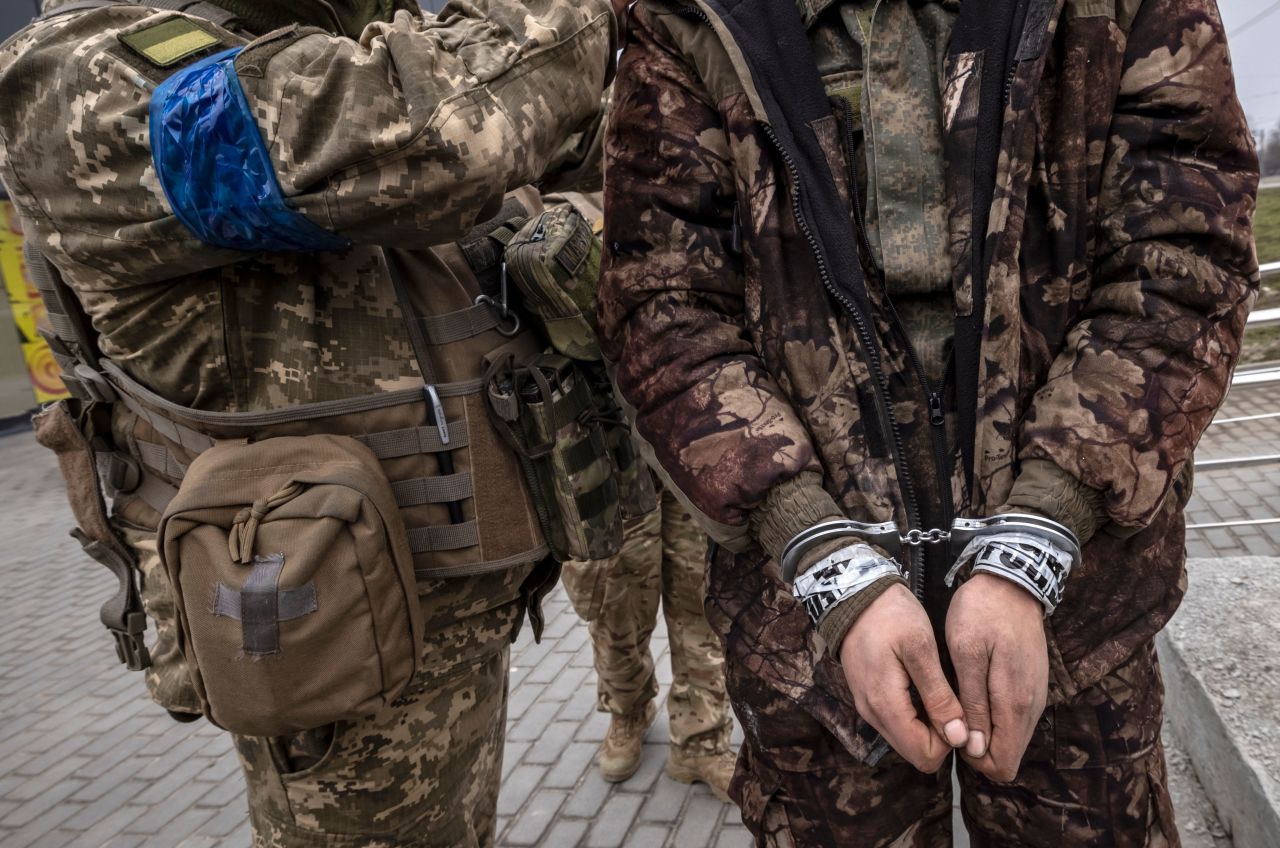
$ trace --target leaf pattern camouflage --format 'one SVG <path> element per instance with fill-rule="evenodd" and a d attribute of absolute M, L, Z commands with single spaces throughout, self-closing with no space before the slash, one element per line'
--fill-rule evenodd
<path fill-rule="evenodd" d="M 565 563 L 562 574 L 566 590 L 578 614 L 588 623 L 593 649 L 600 711 L 622 716 L 639 714 L 659 693 L 650 641 L 661 606 L 666 622 L 673 680 L 667 700 L 672 745 L 693 754 L 727 752 L 732 724 L 724 682 L 724 660 L 720 642 L 705 618 L 702 602 L 708 538 L 670 492 L 662 493 L 660 506 L 641 518 L 628 522 L 622 552 L 608 560 Z"/>
<path fill-rule="evenodd" d="M 994 201 L 977 245 L 991 261 L 985 277 L 972 486 L 959 456 L 949 482 L 960 515 L 989 515 L 1006 502 L 1022 459 L 1043 458 L 1105 494 L 1108 526 L 1087 545 L 1049 630 L 1052 704 L 1077 704 L 1134 656 L 1140 672 L 1152 638 L 1174 612 L 1185 590 L 1183 531 L 1192 452 L 1228 386 L 1259 277 L 1250 235 L 1258 172 L 1255 153 L 1235 92 L 1225 35 L 1213 0 L 1049 0 L 1032 3 L 1001 121 Z M 762 844 L 789 844 L 762 816 L 776 775 L 821 774 L 867 756 L 876 736 L 855 714 L 844 678 L 776 570 L 751 540 L 747 519 L 776 485 L 812 471 L 851 519 L 906 523 L 907 512 L 870 375 L 845 313 L 828 297 L 792 212 L 795 186 L 761 123 L 768 120 L 741 48 L 707 3 L 696 16 L 659 0 L 643 0 L 635 9 L 615 91 L 606 150 L 606 253 L 599 314 L 605 349 L 647 452 L 722 548 L 708 574 L 708 618 L 725 641 L 730 694 L 746 732 L 747 769 L 737 789 Z M 974 312 L 974 154 L 982 79 L 985 55 L 951 51 L 940 83 L 952 286 L 959 314 Z M 893 406 L 908 445 L 926 418 L 901 344 L 885 316 L 884 294 L 871 284 L 872 323 Z M 1159 756 L 1152 754 L 1143 776 L 1112 783 L 1140 817 L 1162 798 Z M 811 125 L 840 183 L 848 169 L 835 115 Z M 839 786 L 809 783 L 818 805 L 846 796 Z"/>
<path fill-rule="evenodd" d="M 1037 726 L 1015 783 L 998 785 L 959 762 L 960 804 L 970 844 L 978 848 L 1063 845 L 1120 848 L 1168 848 L 1179 845 L 1160 736 L 1162 693 L 1153 645 L 1148 643 L 1123 665 L 1071 700 L 1049 708 Z M 758 715 L 758 728 L 773 744 L 744 747 L 744 765 L 731 788 L 761 845 L 785 847 L 852 845 L 881 848 L 949 848 L 953 843 L 953 792 L 950 761 L 936 774 L 922 774 L 892 752 L 873 768 L 864 765 L 816 726 L 813 714 L 780 700 Z M 730 693 L 735 699 L 756 673 L 728 658 Z M 806 738 L 823 739 L 827 744 L 806 744 L 802 760 L 795 742 Z"/>
<path fill-rule="evenodd" d="M 139 6 L 114 7 L 56 17 L 23 30 L 0 49 L 0 174 L 38 244 L 84 301 L 107 352 L 145 384 L 173 401 L 205 409 L 241 411 L 363 395 L 416 385 L 416 370 L 378 247 L 418 250 L 431 265 L 440 299 L 451 297 L 453 272 L 426 249 L 450 242 L 499 209 L 504 194 L 539 178 L 552 160 L 567 166 L 561 146 L 596 115 L 611 62 L 612 15 L 605 2 L 482 0 L 454 5 L 447 19 L 422 18 L 401 10 L 391 22 L 371 24 L 359 42 L 304 28 L 287 28 L 260 38 L 203 24 L 222 41 L 185 61 L 243 43 L 236 69 L 289 203 L 316 224 L 356 242 L 341 253 L 247 255 L 200 244 L 171 213 L 152 165 L 147 118 L 151 91 L 178 67 L 158 69 L 119 40 L 175 14 Z M 441 302 L 444 312 L 471 304 Z"/>

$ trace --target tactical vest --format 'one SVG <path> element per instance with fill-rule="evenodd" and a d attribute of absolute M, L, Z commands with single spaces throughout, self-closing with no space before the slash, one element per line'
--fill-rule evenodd
<path fill-rule="evenodd" d="M 74 533 L 90 555 L 111 569 L 119 582 L 117 593 L 102 607 L 101 618 L 115 638 L 120 660 L 136 670 L 150 663 L 143 640 L 145 617 L 135 577 L 134 556 L 116 533 L 103 494 L 109 495 L 115 519 L 157 530 L 170 507 L 194 501 L 182 487 L 194 462 L 218 446 L 315 435 L 351 437 L 376 458 L 398 509 L 398 517 L 386 527 L 405 536 L 412 563 L 410 582 L 477 576 L 549 558 L 548 538 L 567 523 L 555 520 L 553 500 L 573 506 L 573 522 L 584 517 L 607 530 L 588 536 L 598 554 L 609 555 L 621 544 L 618 481 L 639 478 L 637 457 L 611 414 L 609 435 L 598 423 L 602 410 L 600 386 L 589 392 L 585 380 L 543 405 L 559 426 L 550 438 L 560 485 L 556 491 L 538 490 L 547 463 L 511 440 L 512 428 L 528 430 L 520 413 L 540 406 L 494 403 L 493 374 L 543 374 L 535 365 L 546 349 L 545 329 L 515 302 L 520 293 L 509 290 L 504 252 L 519 229 L 544 211 L 536 191 L 526 189 L 510 195 L 499 214 L 457 242 L 424 252 L 384 250 L 382 255 L 424 383 L 420 388 L 251 412 L 220 412 L 184 407 L 159 395 L 100 352 L 97 337 L 79 301 L 46 258 L 28 249 L 28 268 L 47 306 L 53 332 L 45 334 L 74 400 L 47 407 L 35 420 L 39 441 L 57 453 L 79 527 Z M 233 18 L 213 4 L 183 0 L 149 0 L 144 4 L 206 17 L 225 27 Z M 269 508 L 292 509 L 287 499 L 264 497 L 235 517 L 234 538 L 255 526 Z M 275 623 L 303 613 L 299 593 L 268 592 Z M 430 280 L 443 266 L 465 292 L 464 307 L 455 285 L 445 294 Z M 55 15 L 120 4 L 120 0 L 84 0 L 60 8 Z M 271 642 L 245 625 L 245 650 Z M 221 596 L 213 602 L 213 613 L 249 617 L 239 606 L 220 608 Z M 208 480 L 207 469 L 198 466 L 200 480 Z"/>
<path fill-rule="evenodd" d="M 220 442 L 325 433 L 350 436 L 369 447 L 395 491 L 419 580 L 474 576 L 540 560 L 549 552 L 519 461 L 494 428 L 481 381 L 491 357 L 501 354 L 525 363 L 539 354 L 544 346 L 533 326 L 485 294 L 479 276 L 495 269 L 469 266 L 465 253 L 503 227 L 490 225 L 458 244 L 434 249 L 458 277 L 474 284 L 475 306 L 439 314 L 416 314 L 403 275 L 413 269 L 413 256 L 385 253 L 426 384 L 422 388 L 246 413 L 213 412 L 188 408 L 168 401 L 129 376 L 120 365 L 98 354 L 96 340 L 75 296 L 44 257 L 28 251 L 28 269 L 47 306 L 53 334 L 45 334 L 74 401 L 43 410 L 37 422 L 42 443 L 59 453 L 86 550 L 114 570 L 122 589 L 103 611 L 103 620 L 121 644 L 121 658 L 135 668 L 145 665 L 140 601 L 132 577 L 131 556 L 112 531 L 100 490 L 110 496 L 116 516 L 139 527 L 156 528 L 195 459 Z M 430 362 L 438 359 L 463 372 L 438 381 Z M 522 199 L 537 211 L 537 196 L 527 191 Z M 517 209 L 521 221 L 527 210 L 509 202 L 508 214 Z"/>

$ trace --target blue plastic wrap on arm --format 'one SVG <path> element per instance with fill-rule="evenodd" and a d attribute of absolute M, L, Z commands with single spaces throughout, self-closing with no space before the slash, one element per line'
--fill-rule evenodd
<path fill-rule="evenodd" d="M 156 88 L 150 107 L 150 134 L 154 164 L 169 203 L 180 220 L 199 240 L 215 246 L 247 251 L 316 251 L 344 249 L 351 242 L 318 226 L 287 205 L 259 129 L 239 82 L 233 63 L 240 47 L 209 57 L 176 73 Z"/>

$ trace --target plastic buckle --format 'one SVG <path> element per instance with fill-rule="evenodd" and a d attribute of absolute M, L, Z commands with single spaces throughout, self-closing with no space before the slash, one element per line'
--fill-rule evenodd
<path fill-rule="evenodd" d="M 77 364 L 74 370 L 74 378 L 79 380 L 93 401 L 112 403 L 119 401 L 119 395 L 103 375 L 84 364 Z"/>
<path fill-rule="evenodd" d="M 151 659 L 143 638 L 146 627 L 146 615 L 141 612 L 133 612 L 126 615 L 126 630 L 122 631 L 112 627 L 108 628 L 115 640 L 117 657 L 130 671 L 141 671 L 151 666 Z"/>

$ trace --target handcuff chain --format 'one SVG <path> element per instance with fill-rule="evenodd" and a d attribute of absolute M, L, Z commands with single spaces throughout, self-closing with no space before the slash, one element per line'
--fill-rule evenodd
<path fill-rule="evenodd" d="M 927 544 L 938 544 L 948 542 L 951 536 L 949 531 L 938 528 L 934 528 L 924 531 L 914 527 L 904 535 L 900 535 L 900 539 L 903 544 L 913 546 L 919 546 Z"/>

